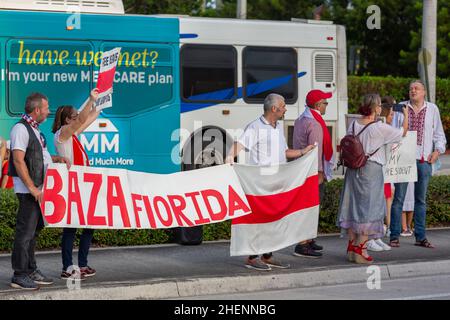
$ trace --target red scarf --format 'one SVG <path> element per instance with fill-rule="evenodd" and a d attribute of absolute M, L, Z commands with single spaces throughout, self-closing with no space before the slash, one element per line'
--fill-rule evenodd
<path fill-rule="evenodd" d="M 22 119 L 23 119 L 34 128 L 37 130 L 39 130 L 39 123 L 34 120 L 31 116 L 25 113 L 22 115 Z"/>
<path fill-rule="evenodd" d="M 85 150 L 76 136 L 77 135 L 72 135 L 73 155 L 73 165 L 89 166 L 89 160 L 87 154 Z"/>
<path fill-rule="evenodd" d="M 26 121 L 29 125 L 38 131 L 40 135 L 39 137 L 42 148 L 46 148 L 46 141 L 44 136 L 43 135 L 40 131 L 39 127 L 39 123 L 34 120 L 31 116 L 25 113 L 22 115 L 22 119 Z"/>
<path fill-rule="evenodd" d="M 322 128 L 323 134 L 323 152 L 325 159 L 325 160 L 330 161 L 333 155 L 333 149 L 332 144 L 331 137 L 324 121 L 321 115 L 317 112 L 312 109 L 311 108 L 311 112 L 316 121 L 318 121 Z"/>

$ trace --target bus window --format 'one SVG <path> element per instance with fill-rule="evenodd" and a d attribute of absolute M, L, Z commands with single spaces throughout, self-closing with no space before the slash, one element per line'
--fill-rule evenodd
<path fill-rule="evenodd" d="M 288 104 L 296 103 L 298 94 L 297 85 L 297 52 L 292 48 L 258 47 L 246 47 L 243 51 L 243 73 L 244 101 L 248 103 L 262 103 L 267 94 L 272 93 L 276 93 L 282 95 Z"/>
<path fill-rule="evenodd" d="M 101 47 L 101 51 L 108 51 L 116 47 L 122 47 L 116 69 L 114 80 L 113 108 L 104 109 L 103 113 L 109 116 L 131 116 L 143 111 L 152 109 L 156 107 L 170 103 L 175 96 L 174 89 L 174 58 L 173 49 L 170 45 L 125 43 L 117 42 L 105 42 Z"/>
<path fill-rule="evenodd" d="M 237 55 L 236 50 L 233 46 L 221 45 L 201 45 L 187 44 L 182 47 L 180 55 L 181 62 L 182 96 L 182 100 L 186 102 L 234 102 L 237 98 Z"/>
<path fill-rule="evenodd" d="M 26 97 L 33 92 L 40 92 L 49 97 L 50 109 L 53 113 L 59 105 L 71 103 L 77 108 L 83 103 L 90 91 L 92 81 L 89 76 L 93 68 L 93 48 L 89 42 L 20 39 L 19 39 L 13 39 L 7 42 L 7 66 L 9 75 L 6 82 L 7 86 L 7 109 L 10 114 L 17 115 L 23 113 Z"/>

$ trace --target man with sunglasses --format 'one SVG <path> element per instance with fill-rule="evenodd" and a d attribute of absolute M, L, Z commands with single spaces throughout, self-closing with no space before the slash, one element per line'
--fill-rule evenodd
<path fill-rule="evenodd" d="M 327 99 L 331 98 L 332 93 L 326 93 L 320 90 L 311 90 L 306 97 L 306 107 L 304 111 L 295 122 L 294 126 L 293 141 L 293 149 L 301 149 L 308 145 L 312 145 L 317 144 L 318 148 L 318 165 L 319 187 L 319 193 L 320 201 L 322 201 L 324 193 L 324 182 L 331 179 L 332 169 L 334 165 L 334 160 L 332 142 L 330 134 L 322 117 L 325 113 L 328 104 Z M 321 258 L 323 247 L 317 244 L 314 239 L 301 242 L 295 247 L 294 255 L 312 258 Z"/>

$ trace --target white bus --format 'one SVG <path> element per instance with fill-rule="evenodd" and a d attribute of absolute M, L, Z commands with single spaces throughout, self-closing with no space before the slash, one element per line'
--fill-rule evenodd
<path fill-rule="evenodd" d="M 340 140 L 345 134 L 345 115 L 348 111 L 346 41 L 345 28 L 328 21 L 300 20 L 294 21 L 270 21 L 191 17 L 180 17 L 180 69 L 181 127 L 186 134 L 181 135 L 182 157 L 184 164 L 194 163 L 194 167 L 220 162 L 223 157 L 222 153 L 207 147 L 211 135 L 220 140 L 220 132 L 227 135 L 227 147 L 222 151 L 226 153 L 232 141 L 236 139 L 238 130 L 262 114 L 262 106 L 265 96 L 272 92 L 279 93 L 285 97 L 288 111 L 285 116 L 284 125 L 288 145 L 292 148 L 292 137 L 294 121 L 304 111 L 306 94 L 313 88 L 333 93 L 324 117 L 331 134 L 335 151 Z M 192 147 L 194 141 L 202 141 L 201 136 L 207 134 L 201 146 Z M 200 157 L 199 148 L 205 149 Z M 188 165 L 185 169 L 193 167 Z"/>
<path fill-rule="evenodd" d="M 10 72 L 8 79 L 2 81 L 0 96 L 0 135 L 6 136 L 10 127 L 20 115 L 23 100 L 30 91 L 42 91 L 48 93 L 54 107 L 61 104 L 79 105 L 87 92 L 95 85 L 93 80 L 70 83 L 55 83 L 43 80 L 29 84 L 9 78 L 20 71 L 61 74 L 68 64 L 72 73 L 91 72 L 95 69 L 95 58 L 101 56 L 101 51 L 112 46 L 121 46 L 132 62 L 124 59 L 116 71 L 120 74 L 143 73 L 151 82 L 152 86 L 119 80 L 115 82 L 114 107 L 104 111 L 98 121 L 80 137 L 95 165 L 121 167 L 135 170 L 166 173 L 223 163 L 226 153 L 243 128 L 262 113 L 262 103 L 267 94 L 274 92 L 285 96 L 288 111 L 283 122 L 288 143 L 291 147 L 294 120 L 304 111 L 306 94 L 311 88 L 332 92 L 325 119 L 331 134 L 335 150 L 340 140 L 345 134 L 345 115 L 347 111 L 347 77 L 345 28 L 328 21 L 301 20 L 293 21 L 267 21 L 192 17 L 180 16 L 172 18 L 126 15 L 121 0 L 85 1 L 79 0 L 27 1 L 0 0 L 0 47 L 8 54 L 0 56 L 0 75 Z M 31 65 L 18 63 L 22 50 L 32 57 L 42 53 L 74 54 L 58 65 L 44 59 Z M 82 52 L 90 52 L 91 57 L 80 62 L 74 57 Z M 35 27 L 31 28 L 20 21 L 32 19 Z M 137 57 L 152 59 L 150 67 Z M 50 131 L 48 123 L 44 130 Z M 156 53 L 149 57 L 148 52 Z"/>

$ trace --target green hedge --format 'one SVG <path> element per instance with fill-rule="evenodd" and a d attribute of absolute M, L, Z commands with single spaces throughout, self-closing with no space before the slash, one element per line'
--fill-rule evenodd
<path fill-rule="evenodd" d="M 416 78 L 385 77 L 365 76 L 348 76 L 348 83 L 349 113 L 356 113 L 363 96 L 368 93 L 378 93 L 382 96 L 389 95 L 394 97 L 398 102 L 409 99 L 408 93 L 409 83 Z M 439 107 L 444 128 L 448 142 L 450 142 L 450 79 L 436 79 L 436 103 Z"/>
<path fill-rule="evenodd" d="M 142 245 L 168 243 L 171 241 L 171 230 L 99 230 L 94 233 L 93 246 L 115 246 Z M 450 176 L 434 176 L 431 180 L 427 197 L 428 208 L 427 221 L 427 226 L 450 226 Z M 13 192 L 9 190 L 0 190 L 0 251 L 10 251 L 12 247 L 14 236 L 15 219 L 18 203 L 17 199 Z M 336 179 L 326 184 L 325 191 L 325 198 L 321 206 L 319 225 L 319 232 L 323 233 L 336 232 L 340 231 L 335 227 L 336 215 L 339 204 L 340 192 L 343 183 L 343 179 Z M 226 222 L 206 225 L 204 227 L 204 240 L 206 241 L 230 238 L 230 220 Z M 45 228 L 41 233 L 38 240 L 38 249 L 49 249 L 58 248 L 60 244 L 61 229 L 51 228 Z"/>
<path fill-rule="evenodd" d="M 427 196 L 427 227 L 433 227 L 450 226 L 450 176 L 433 176 L 430 181 Z M 335 225 L 337 211 L 339 206 L 340 194 L 343 184 L 343 179 L 335 179 L 325 185 L 325 198 L 321 206 L 321 209 L 319 223 L 319 231 L 324 233 L 333 232 L 339 232 L 339 229 Z"/>

